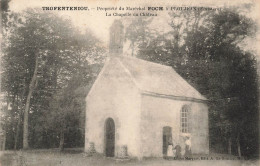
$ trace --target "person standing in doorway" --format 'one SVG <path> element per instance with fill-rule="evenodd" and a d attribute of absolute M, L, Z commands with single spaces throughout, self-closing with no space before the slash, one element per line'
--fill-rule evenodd
<path fill-rule="evenodd" d="M 167 151 L 167 157 L 173 157 L 173 144 L 172 139 L 173 138 L 169 137 Z"/>
<path fill-rule="evenodd" d="M 192 153 L 191 152 L 191 141 L 189 136 L 186 137 L 185 146 L 185 152 L 184 156 L 190 158 Z"/>

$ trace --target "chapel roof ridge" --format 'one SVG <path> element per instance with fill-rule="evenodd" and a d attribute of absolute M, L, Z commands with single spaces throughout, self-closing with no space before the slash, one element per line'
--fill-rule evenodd
<path fill-rule="evenodd" d="M 159 63 L 154 62 L 147 60 L 141 59 L 136 57 L 130 56 L 118 56 L 118 58 L 123 58 L 127 59 L 127 58 L 139 61 L 153 65 L 157 65 L 158 67 L 162 67 L 174 70 L 171 66 Z"/>

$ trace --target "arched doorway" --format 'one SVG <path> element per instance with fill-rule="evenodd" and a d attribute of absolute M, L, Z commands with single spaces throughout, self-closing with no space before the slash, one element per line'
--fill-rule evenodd
<path fill-rule="evenodd" d="M 115 124 L 113 119 L 112 118 L 108 118 L 105 123 L 105 151 L 106 157 L 114 157 L 115 149 Z"/>
<path fill-rule="evenodd" d="M 164 126 L 166 127 L 163 127 L 163 148 L 162 146 L 163 150 L 163 155 L 167 155 L 167 150 L 169 143 L 172 143 L 172 128 L 168 126 Z"/>

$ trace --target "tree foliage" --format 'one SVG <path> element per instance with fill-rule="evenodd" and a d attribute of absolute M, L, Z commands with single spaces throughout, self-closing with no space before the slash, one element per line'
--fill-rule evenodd
<path fill-rule="evenodd" d="M 81 124 L 72 121 L 80 121 L 80 117 L 84 103 L 82 99 L 84 95 L 78 94 L 77 89 L 85 86 L 93 81 L 104 59 L 104 50 L 95 36 L 89 31 L 82 33 L 76 30 L 70 21 L 62 18 L 52 13 L 44 12 L 36 9 L 32 9 L 24 12 L 19 15 L 15 13 L 9 13 L 9 16 L 13 15 L 14 17 L 7 17 L 10 24 L 6 24 L 4 35 L 4 45 L 2 62 L 3 66 L 2 87 L 2 92 L 5 92 L 7 101 L 9 105 L 5 112 L 4 120 L 8 139 L 7 148 L 21 148 L 21 135 L 25 130 L 21 130 L 21 126 L 26 124 L 27 120 L 22 118 L 26 116 L 26 109 L 28 112 L 28 135 L 30 147 L 57 147 L 61 137 L 60 136 L 61 131 L 65 130 L 66 126 L 62 126 L 53 130 L 53 125 L 57 121 L 65 121 L 74 123 L 73 127 L 79 129 Z M 66 130 L 67 134 L 73 130 Z M 75 117 L 67 119 L 64 117 Z M 79 140 L 83 141 L 80 135 Z M 19 146 L 14 146 L 19 143 Z"/>

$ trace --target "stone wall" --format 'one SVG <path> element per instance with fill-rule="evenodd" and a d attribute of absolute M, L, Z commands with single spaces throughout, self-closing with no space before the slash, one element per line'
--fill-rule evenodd
<path fill-rule="evenodd" d="M 209 137 L 208 132 L 209 134 L 209 129 L 208 124 L 209 126 L 208 119 L 208 109 L 206 105 L 201 103 L 194 103 L 192 106 L 192 119 L 193 117 L 192 124 L 192 140 L 191 138 L 192 146 L 192 153 L 195 154 L 208 154 L 209 152 Z"/>
<path fill-rule="evenodd" d="M 87 151 L 89 147 L 89 143 L 93 142 L 98 153 L 103 153 L 105 148 L 104 141 L 105 127 L 105 123 L 106 119 L 110 117 L 114 120 L 115 124 L 115 156 L 119 155 L 121 146 L 127 146 L 128 154 L 132 156 L 139 156 L 139 136 L 140 116 L 140 94 L 138 90 L 125 70 L 120 64 L 117 60 L 112 58 L 105 66 L 99 77 L 97 79 L 86 99 L 87 104 L 86 113 L 86 121 L 85 144 L 85 150 Z"/>
<path fill-rule="evenodd" d="M 207 108 L 205 104 L 188 101 L 182 101 L 165 98 L 151 96 L 147 95 L 143 95 L 141 105 L 141 152 L 142 156 L 153 157 L 162 157 L 163 155 L 162 150 L 163 142 L 162 138 L 163 132 L 163 127 L 168 126 L 172 127 L 172 132 L 173 142 L 174 146 L 178 144 L 184 149 L 185 136 L 191 136 L 192 148 L 193 153 L 201 153 L 205 154 L 208 153 L 208 117 Z M 181 133 L 180 124 L 180 112 L 183 105 L 189 105 L 192 111 L 192 133 Z"/>

